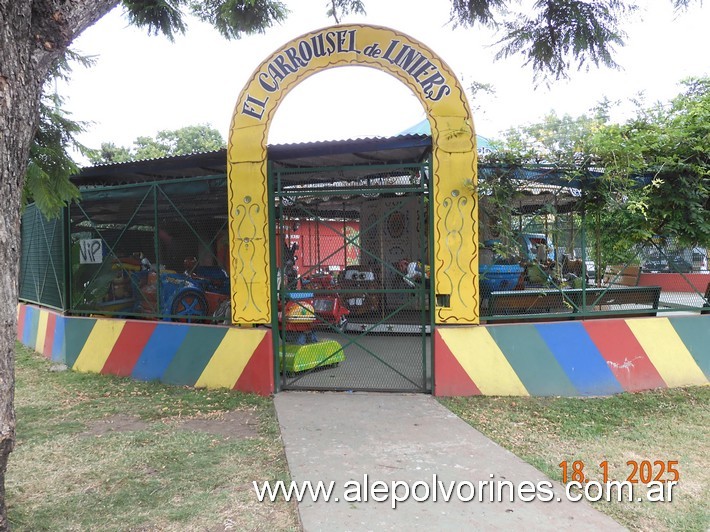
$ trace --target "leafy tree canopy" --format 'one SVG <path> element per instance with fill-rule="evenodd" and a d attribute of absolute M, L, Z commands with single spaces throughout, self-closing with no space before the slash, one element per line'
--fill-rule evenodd
<path fill-rule="evenodd" d="M 220 133 L 208 124 L 187 126 L 176 130 L 167 130 L 159 131 L 155 137 L 141 136 L 136 138 L 131 147 L 116 146 L 113 142 L 101 143 L 101 149 L 88 152 L 88 157 L 92 164 L 107 164 L 150 159 L 219 150 L 226 145 Z"/>
<path fill-rule="evenodd" d="M 544 116 L 541 122 L 524 125 L 509 129 L 503 135 L 503 140 L 496 143 L 501 150 L 493 153 L 487 158 L 488 162 L 523 164 L 550 164 L 558 166 L 576 166 L 589 158 L 589 140 L 592 133 L 608 122 L 608 116 L 605 111 L 610 104 L 604 100 L 592 114 L 575 117 L 568 115 L 558 116 L 553 110 Z"/>
<path fill-rule="evenodd" d="M 625 216 L 622 221 L 629 230 L 651 241 L 659 235 L 673 238 L 683 245 L 710 244 L 710 78 L 689 79 L 684 82 L 684 91 L 668 103 L 658 103 L 649 107 L 639 107 L 635 117 L 622 125 L 609 124 L 595 132 L 590 139 L 591 159 L 605 169 L 604 189 L 599 191 L 600 197 L 616 197 L 620 206 L 619 212 Z M 640 187 L 638 176 L 643 176 L 645 185 Z"/>
<path fill-rule="evenodd" d="M 76 139 L 76 135 L 84 131 L 84 125 L 71 119 L 69 115 L 61 109 L 61 98 L 55 95 L 44 97 L 40 104 L 40 121 L 30 148 L 30 156 L 26 172 L 23 193 L 23 203 L 35 202 L 41 211 L 49 218 L 57 216 L 64 205 L 80 196 L 78 189 L 68 179 L 79 170 L 67 152 L 73 148 L 82 151 L 86 150 Z"/>
<path fill-rule="evenodd" d="M 451 21 L 454 25 L 471 26 L 478 24 L 499 30 L 497 60 L 518 55 L 522 56 L 526 65 L 530 65 L 537 79 L 546 82 L 568 77 L 571 69 L 585 69 L 602 66 L 615 68 L 619 66 L 614 59 L 616 48 L 624 45 L 626 34 L 622 29 L 629 18 L 638 8 L 638 2 L 631 0 L 536 0 L 532 3 L 520 3 L 507 0 L 452 0 Z M 693 2 L 702 4 L 702 0 L 671 0 L 676 11 L 686 10 Z"/>
<path fill-rule="evenodd" d="M 176 33 L 184 34 L 187 29 L 185 17 L 188 13 L 213 26 L 227 39 L 238 39 L 244 34 L 262 33 L 271 26 L 285 20 L 289 12 L 284 3 L 274 0 L 122 0 L 122 4 L 131 24 L 145 28 L 152 34 L 162 34 L 172 40 Z M 346 5 L 357 3 L 357 0 L 347 0 Z"/>
<path fill-rule="evenodd" d="M 51 79 L 45 85 L 45 90 L 39 105 L 39 122 L 32 141 L 24 182 L 22 204 L 34 202 L 48 218 L 58 216 L 63 206 L 80 196 L 78 189 L 68 179 L 79 170 L 70 154 L 72 150 L 82 154 L 88 154 L 88 149 L 78 141 L 77 136 L 87 130 L 87 124 L 73 119 L 62 107 L 64 98 L 49 90 L 54 79 L 68 80 L 71 73 L 71 65 L 77 63 L 82 66 L 89 67 L 93 64 L 93 59 L 67 50 L 62 56 L 53 70 Z"/>
<path fill-rule="evenodd" d="M 513 167 L 534 163 L 555 165 L 573 177 L 583 176 L 589 168 L 603 171 L 603 176 L 589 182 L 585 194 L 584 206 L 593 229 L 607 241 L 607 250 L 610 254 L 627 252 L 637 244 L 659 242 L 659 238 L 672 240 L 683 246 L 710 245 L 710 77 L 683 81 L 684 90 L 670 101 L 648 105 L 638 100 L 634 117 L 621 124 L 612 123 L 609 119 L 610 102 L 604 99 L 590 114 L 577 117 L 549 114 L 540 122 L 508 130 L 497 144 L 499 150 L 488 157 L 485 162 L 509 164 Z"/>
<path fill-rule="evenodd" d="M 451 0 L 450 22 L 454 26 L 472 27 L 479 24 L 498 31 L 498 60 L 521 54 L 538 79 L 546 82 L 568 77 L 570 69 L 587 69 L 593 66 L 619 67 L 614 59 L 616 48 L 623 46 L 626 35 L 623 29 L 629 18 L 638 8 L 638 0 L 538 0 L 522 3 L 511 0 Z M 286 19 L 289 13 L 285 3 L 273 0 L 123 0 L 122 4 L 131 23 L 148 29 L 153 34 L 162 33 L 172 40 L 175 35 L 186 31 L 185 13 L 189 13 L 212 25 L 226 38 L 238 38 L 242 35 L 260 32 Z M 348 14 L 366 14 L 366 0 L 328 0 L 326 4 L 326 13 L 338 23 Z M 702 0 L 670 0 L 676 10 L 681 11 L 696 3 L 702 5 Z"/>

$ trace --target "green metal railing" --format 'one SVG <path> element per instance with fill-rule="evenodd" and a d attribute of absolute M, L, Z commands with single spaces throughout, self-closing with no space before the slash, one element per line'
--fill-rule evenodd
<path fill-rule="evenodd" d="M 494 260 L 492 265 L 482 267 L 481 285 L 481 316 L 487 322 L 634 316 L 651 316 L 665 313 L 700 312 L 708 302 L 705 296 L 710 280 L 705 260 L 692 262 L 691 250 L 681 248 L 671 239 L 657 238 L 623 251 L 623 260 L 606 258 L 605 253 L 593 250 L 595 243 L 593 238 L 590 246 L 583 213 L 569 213 L 558 217 L 558 227 L 574 224 L 579 228 L 579 248 L 573 240 L 565 246 L 557 233 L 550 230 L 544 235 L 555 244 L 554 258 L 543 260 L 524 258 L 505 261 Z M 565 252 L 570 249 L 576 250 L 571 259 Z M 511 267 L 511 262 L 520 267 L 521 271 L 517 272 Z"/>
<path fill-rule="evenodd" d="M 22 215 L 21 228 L 21 253 L 19 287 L 19 300 L 37 304 L 64 311 L 67 305 L 66 290 L 65 240 L 64 225 L 66 214 L 63 210 L 59 218 L 47 219 L 34 204 L 27 206 Z"/>
<path fill-rule="evenodd" d="M 57 220 L 46 220 L 33 204 L 23 212 L 19 293 L 21 300 L 79 314 L 201 321 L 222 321 L 207 310 L 186 318 L 164 300 L 173 279 L 185 273 L 184 259 L 195 256 L 200 264 L 227 269 L 225 257 L 227 220 L 226 176 L 220 175 L 84 189 L 82 202 L 70 205 Z M 480 281 L 481 318 L 486 322 L 652 315 L 681 312 L 696 313 L 707 307 L 708 245 L 686 249 L 661 234 L 628 250 L 609 250 L 599 243 L 604 229 L 584 212 L 585 180 L 560 181 L 557 186 L 520 179 L 520 194 L 514 197 L 509 223 L 514 235 L 542 235 L 553 243 L 551 256 L 530 256 L 529 250 L 516 256 L 495 257 L 491 266 L 521 269 L 503 282 L 494 269 L 481 268 Z M 400 255 L 433 266 L 428 242 L 433 241 L 427 176 L 431 175 L 430 161 L 421 164 L 315 168 L 270 169 L 269 180 L 275 207 L 270 213 L 271 235 L 285 236 L 289 219 L 318 224 L 331 248 L 320 250 L 316 262 L 301 264 L 300 278 L 309 277 L 343 257 L 340 272 L 360 266 L 379 271 L 379 286 L 355 290 L 336 284 L 342 298 L 357 299 L 356 294 L 388 300 L 392 307 L 364 323 L 365 342 L 409 314 L 422 314 L 409 320 L 429 331 L 433 328 L 433 311 L 414 310 L 432 307 L 435 297 L 433 287 L 409 287 L 393 265 L 395 256 L 386 257 L 365 240 L 380 238 L 391 219 L 414 215 L 406 229 L 416 235 Z M 93 264 L 80 260 L 81 241 L 100 241 L 102 261 Z M 158 279 L 147 289 L 139 264 L 130 266 L 124 261 L 140 254 L 147 258 Z M 278 264 L 281 242 L 272 239 L 272 264 Z M 417 353 L 430 353 L 429 339 L 421 335 Z M 432 377 L 426 354 L 421 358 L 425 383 Z M 274 287 L 271 300 L 278 301 L 286 296 Z M 374 217 L 370 223 L 361 219 L 363 209 Z M 366 205 L 378 203 L 378 212 Z M 390 247 L 400 244 L 390 237 Z"/>

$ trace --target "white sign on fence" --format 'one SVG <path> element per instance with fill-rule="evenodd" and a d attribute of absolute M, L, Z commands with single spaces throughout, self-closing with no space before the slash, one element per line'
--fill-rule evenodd
<path fill-rule="evenodd" d="M 81 239 L 79 242 L 80 255 L 79 260 L 80 264 L 101 264 L 103 261 L 103 254 L 102 239 Z"/>

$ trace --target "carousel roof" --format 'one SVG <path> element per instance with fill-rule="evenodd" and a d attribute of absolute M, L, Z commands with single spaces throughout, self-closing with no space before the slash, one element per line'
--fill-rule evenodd
<path fill-rule="evenodd" d="M 368 166 L 398 164 L 416 164 L 426 161 L 431 149 L 431 139 L 429 135 L 410 134 L 384 138 L 369 138 L 272 145 L 267 148 L 269 162 L 277 168 L 291 168 L 364 167 Z M 71 179 L 78 187 L 105 186 L 170 179 L 226 174 L 227 149 L 216 151 L 130 162 L 98 165 L 84 168 Z"/>

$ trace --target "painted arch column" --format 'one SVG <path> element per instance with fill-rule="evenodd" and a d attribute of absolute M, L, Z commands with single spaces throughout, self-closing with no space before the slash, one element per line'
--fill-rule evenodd
<path fill-rule="evenodd" d="M 301 81 L 325 69 L 343 66 L 367 66 L 386 72 L 404 83 L 416 94 L 426 111 L 431 125 L 433 157 L 432 189 L 434 224 L 434 263 L 431 268 L 437 296 L 435 318 L 436 324 L 477 324 L 479 320 L 478 284 L 477 203 L 474 190 L 477 179 L 477 158 L 473 121 L 464 91 L 449 67 L 428 47 L 406 35 L 388 28 L 368 25 L 337 25 L 305 34 L 287 43 L 260 64 L 242 91 L 234 111 L 228 141 L 228 183 L 232 302 L 233 321 L 237 324 L 269 324 L 272 318 L 270 249 L 269 216 L 266 146 L 270 124 L 281 101 Z"/>

